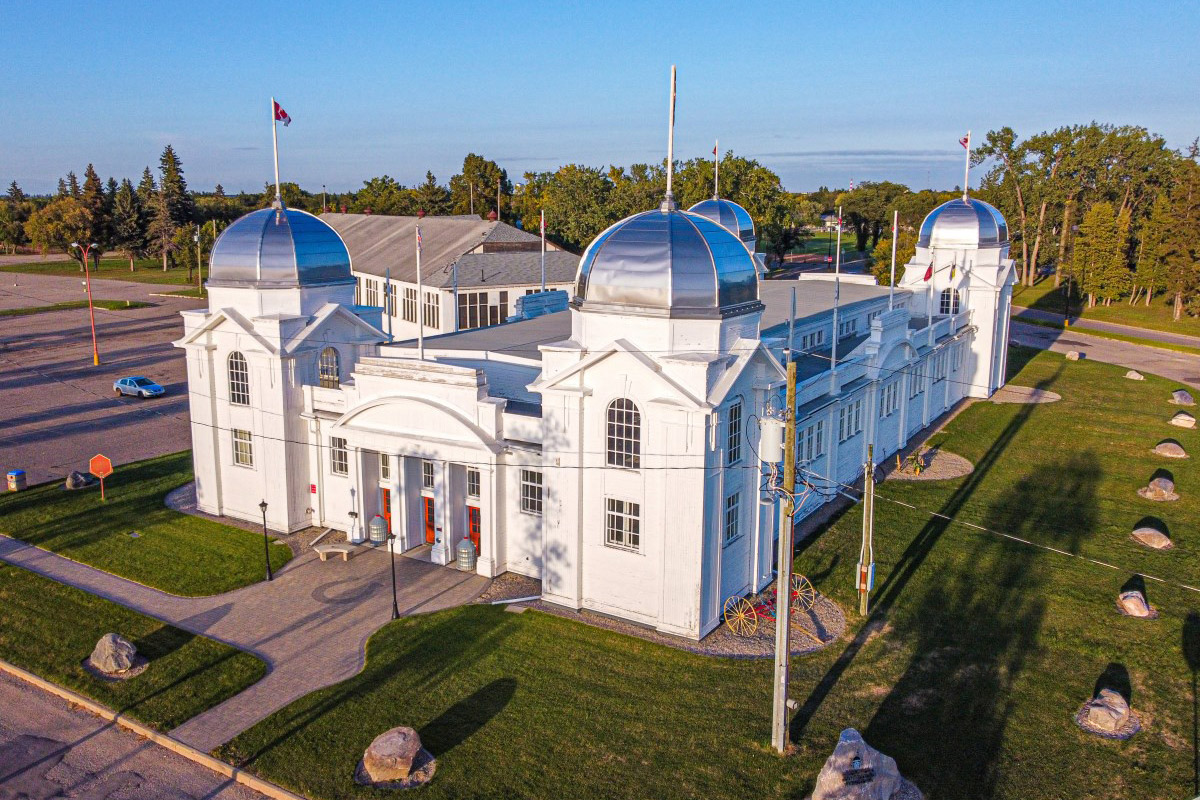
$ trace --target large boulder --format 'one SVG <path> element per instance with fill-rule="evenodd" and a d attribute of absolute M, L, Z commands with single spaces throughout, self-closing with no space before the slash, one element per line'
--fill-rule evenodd
<path fill-rule="evenodd" d="M 1135 540 L 1144 545 L 1158 550 L 1169 549 L 1173 546 L 1169 537 L 1162 531 L 1154 527 L 1148 526 L 1143 526 L 1133 530 L 1132 535 Z"/>
<path fill-rule="evenodd" d="M 1079 361 L 1083 356 L 1082 352 L 1076 351 L 1068 351 L 1065 356 L 1067 360 L 1072 361 Z"/>
<path fill-rule="evenodd" d="M 1152 612 L 1142 592 L 1135 590 L 1120 592 L 1118 599 L 1118 604 L 1123 612 L 1132 617 L 1146 618 L 1152 616 Z"/>
<path fill-rule="evenodd" d="M 370 780 L 375 783 L 383 783 L 408 780 L 422 747 L 420 739 L 416 731 L 410 727 L 401 726 L 386 731 L 375 738 L 364 753 L 363 766 Z"/>
<path fill-rule="evenodd" d="M 1144 498 L 1149 500 L 1162 502 L 1165 501 L 1173 501 L 1179 499 L 1179 495 L 1174 490 L 1174 484 L 1172 480 L 1163 476 L 1159 476 L 1151 480 L 1147 486 L 1138 490 L 1138 494 Z"/>
<path fill-rule="evenodd" d="M 137 652 L 135 646 L 125 638 L 115 633 L 106 633 L 97 643 L 89 658 L 89 662 L 93 668 L 101 672 L 112 675 L 117 675 L 128 672 L 135 666 Z"/>
<path fill-rule="evenodd" d="M 1126 700 L 1120 693 L 1111 689 L 1101 689 L 1098 695 L 1086 704 L 1082 721 L 1090 728 L 1096 731 L 1108 734 L 1116 734 L 1121 732 L 1129 726 L 1130 720 L 1130 709 Z"/>
<path fill-rule="evenodd" d="M 1158 444 L 1154 449 L 1154 453 L 1163 457 L 1184 459 L 1188 457 L 1187 453 L 1181 445 L 1176 441 L 1172 439 L 1166 439 Z"/>
<path fill-rule="evenodd" d="M 1187 391 L 1183 389 L 1179 389 L 1174 391 L 1173 390 L 1171 402 L 1173 404 L 1185 406 L 1195 406 L 1195 401 L 1192 395 Z"/>
<path fill-rule="evenodd" d="M 1179 427 L 1190 429 L 1196 428 L 1196 418 L 1185 412 L 1178 412 L 1170 419 L 1170 424 Z"/>
<path fill-rule="evenodd" d="M 837 745 L 818 775 L 810 800 L 897 800 L 901 798 L 919 800 L 922 796 L 918 789 L 900 775 L 895 761 L 868 745 L 855 729 L 849 728 L 842 732 Z"/>
<path fill-rule="evenodd" d="M 1123 376 L 1128 379 L 1140 381 L 1144 380 L 1144 376 L 1140 372 L 1131 369 Z"/>
<path fill-rule="evenodd" d="M 89 487 L 95 480 L 89 476 L 77 471 L 73 471 L 68 476 L 64 484 L 66 489 L 74 490 Z"/>

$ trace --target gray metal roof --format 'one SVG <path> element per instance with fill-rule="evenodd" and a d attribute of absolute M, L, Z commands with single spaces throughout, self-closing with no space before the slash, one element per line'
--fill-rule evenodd
<path fill-rule="evenodd" d="M 448 272 L 454 261 L 487 241 L 538 241 L 538 237 L 501 222 L 484 220 L 469 216 L 429 216 L 425 217 L 327 213 L 320 217 L 339 233 L 353 260 L 353 271 L 383 277 L 389 269 L 394 280 L 412 283 L 416 282 L 416 226 L 420 224 L 422 236 L 422 278 L 432 285 L 441 285 L 441 273 Z"/>
<path fill-rule="evenodd" d="M 457 259 L 457 284 L 460 289 L 514 286 L 539 286 L 541 281 L 541 252 L 494 252 L 490 253 L 468 253 Z M 548 284 L 570 284 L 575 281 L 580 257 L 562 250 L 546 252 L 546 279 Z M 449 267 L 425 277 L 426 284 L 448 288 L 454 285 L 454 263 Z"/>
<path fill-rule="evenodd" d="M 208 283 L 214 286 L 288 287 L 352 282 L 351 260 L 346 246 L 336 231 L 320 219 L 303 211 L 281 207 L 256 210 L 234 221 L 219 236 L 211 252 Z"/>
<path fill-rule="evenodd" d="M 726 228 L 701 215 L 665 208 L 635 214 L 609 227 L 590 244 L 581 259 L 575 300 L 583 310 L 609 310 L 621 313 L 703 317 L 752 310 L 758 307 L 757 272 L 755 261 L 741 241 Z"/>
<path fill-rule="evenodd" d="M 1008 231 L 1006 222 L 1000 211 L 986 202 L 973 198 L 963 199 L 959 198 L 947 202 L 934 209 L 923 221 L 917 243 L 919 247 L 957 249 L 996 248 L 1008 243 Z"/>
<path fill-rule="evenodd" d="M 704 216 L 718 223 L 737 236 L 752 249 L 756 240 L 754 223 L 749 213 L 741 205 L 725 199 L 714 198 L 699 202 L 687 210 L 692 213 Z"/>
<path fill-rule="evenodd" d="M 763 280 L 759 285 L 760 297 L 766 308 L 762 318 L 761 329 L 764 335 L 777 335 L 776 328 L 785 325 L 790 314 L 792 287 L 796 288 L 797 304 L 796 320 L 798 325 L 809 320 L 832 312 L 835 286 L 832 274 L 817 280 Z M 890 287 L 841 281 L 838 303 L 843 310 L 850 310 L 856 304 L 868 301 L 887 299 Z M 897 287 L 895 295 L 897 303 L 903 303 L 911 292 Z"/>

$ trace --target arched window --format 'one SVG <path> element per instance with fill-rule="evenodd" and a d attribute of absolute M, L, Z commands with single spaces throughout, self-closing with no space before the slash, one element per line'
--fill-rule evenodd
<path fill-rule="evenodd" d="M 940 315 L 949 316 L 959 313 L 960 307 L 960 298 L 959 293 L 956 289 L 948 288 L 942 291 L 940 297 Z"/>
<path fill-rule="evenodd" d="M 319 383 L 322 388 L 336 389 L 340 387 L 340 360 L 338 350 L 333 347 L 326 347 L 321 352 L 319 359 Z"/>
<path fill-rule="evenodd" d="M 249 373 L 246 358 L 239 352 L 232 352 L 228 358 L 229 399 L 232 404 L 248 406 L 250 402 Z"/>
<path fill-rule="evenodd" d="M 611 466 L 635 469 L 640 468 L 640 444 L 641 432 L 640 413 L 636 405 L 628 398 L 619 398 L 610 403 L 607 410 L 607 463 Z"/>

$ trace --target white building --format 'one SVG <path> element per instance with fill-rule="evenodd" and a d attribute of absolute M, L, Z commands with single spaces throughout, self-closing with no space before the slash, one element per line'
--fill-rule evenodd
<path fill-rule="evenodd" d="M 996 210 L 980 201 L 951 201 L 926 218 L 916 254 L 897 290 L 842 280 L 836 313 L 834 276 L 787 282 L 759 280 L 753 257 L 739 236 L 700 214 L 677 210 L 668 198 L 661 208 L 624 219 L 598 236 L 581 259 L 570 310 L 516 323 L 427 337 L 423 362 L 410 344 L 386 344 L 378 308 L 355 305 L 349 255 L 335 231 L 314 216 L 287 209 L 256 211 L 227 228 L 213 249 L 208 310 L 183 311 L 188 368 L 198 500 L 202 511 L 256 521 L 263 498 L 273 530 L 329 525 L 361 540 L 366 520 L 381 514 L 405 551 L 428 547 L 433 562 L 449 563 L 463 537 L 475 542 L 481 575 L 511 571 L 541 579 L 544 599 L 572 608 L 592 609 L 695 640 L 718 626 L 724 598 L 760 589 L 773 578 L 776 509 L 764 493 L 757 418 L 782 406 L 786 339 L 793 287 L 798 303 L 794 329 L 799 460 L 806 478 L 829 487 L 860 475 L 869 441 L 882 461 L 965 396 L 986 397 L 1003 383 L 1012 270 L 1004 222 Z M 802 516 L 821 502 L 811 493 Z"/>
<path fill-rule="evenodd" d="M 397 341 L 416 337 L 423 303 L 425 334 L 445 333 L 498 324 L 513 314 L 517 298 L 543 290 L 541 238 L 503 222 L 466 215 L 416 217 L 363 214 L 326 213 L 320 217 L 339 234 L 348 251 L 357 288 L 356 303 L 384 308 L 383 329 Z M 546 241 L 545 290 L 571 290 L 580 258 Z M 422 236 L 421 286 L 417 281 L 416 228 L 420 224 Z"/>

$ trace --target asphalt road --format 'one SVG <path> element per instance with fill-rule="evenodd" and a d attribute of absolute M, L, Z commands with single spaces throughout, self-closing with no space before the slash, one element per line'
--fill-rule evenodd
<path fill-rule="evenodd" d="M 1085 331 L 1089 329 L 1136 337 L 1166 343 L 1200 348 L 1200 337 L 1087 319 L 1076 319 L 1071 322 L 1070 329 Z M 1013 306 L 1014 318 L 1018 320 L 1024 319 L 1044 321 L 1062 325 L 1064 318 L 1063 314 L 1017 306 Z"/>
<path fill-rule="evenodd" d="M 176 288 L 98 279 L 92 283 L 95 298 L 153 302 L 153 307 L 113 311 L 96 308 L 96 328 L 101 365 L 93 366 L 88 309 L 72 309 L 15 317 L 0 317 L 0 472 L 24 468 L 31 484 L 59 478 L 74 470 L 85 471 L 89 457 L 102 452 L 118 464 L 190 448 L 184 355 L 170 344 L 183 333 L 180 309 L 202 307 L 203 300 L 155 297 L 153 293 Z M 0 309 L 48 305 L 86 297 L 78 278 L 0 273 Z M 128 375 L 144 375 L 166 387 L 167 395 L 157 399 L 116 398 L 112 390 L 113 380 Z"/>
<path fill-rule="evenodd" d="M 9 800 L 202 800 L 261 800 L 266 797 L 184 758 L 5 673 L 0 673 L 0 799 Z"/>
<path fill-rule="evenodd" d="M 1064 331 L 1023 323 L 1015 318 L 1012 322 L 1010 339 L 1022 345 L 1064 353 L 1071 351 L 1080 352 L 1087 358 L 1123 366 L 1143 372 L 1162 376 L 1200 389 L 1200 356 L 1092 336 L 1075 329 Z"/>

